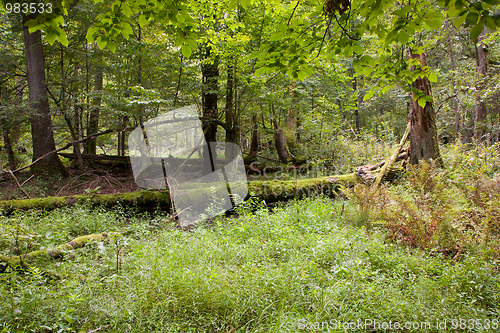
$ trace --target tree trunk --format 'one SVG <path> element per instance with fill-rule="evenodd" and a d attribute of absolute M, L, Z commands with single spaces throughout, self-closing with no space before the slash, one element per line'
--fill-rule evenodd
<path fill-rule="evenodd" d="M 239 145 L 239 133 L 238 129 L 239 125 L 237 121 L 235 112 L 234 107 L 234 83 L 235 85 L 234 74 L 235 69 L 234 66 L 234 61 L 233 57 L 230 57 L 228 67 L 226 93 L 226 102 L 225 111 L 226 123 L 230 128 L 230 130 L 226 130 L 226 142 L 234 143 Z M 235 146 L 231 145 L 225 145 L 225 155 L 227 161 L 231 161 L 235 158 L 236 151 L 234 151 Z"/>
<path fill-rule="evenodd" d="M 259 141 L 258 130 L 257 116 L 254 114 L 252 117 L 253 123 L 253 127 L 251 140 L 250 149 L 249 153 L 245 159 L 249 162 L 251 163 L 255 158 L 257 154 L 258 150 Z M 245 163 L 248 164 L 250 163 Z"/>
<path fill-rule="evenodd" d="M 478 42 L 475 44 L 476 56 L 476 68 L 479 79 L 476 89 L 475 116 L 474 133 L 475 139 L 482 142 L 485 138 L 484 136 L 486 132 L 486 122 L 487 110 L 486 105 L 482 98 L 482 93 L 484 89 L 484 85 L 486 77 L 487 72 L 486 53 L 485 49 L 486 47 L 483 43 L 484 38 L 486 30 L 485 26 L 478 38 Z"/>
<path fill-rule="evenodd" d="M 409 120 L 411 125 L 410 136 L 411 134 L 410 144 L 409 163 L 414 164 L 418 164 L 422 159 L 428 162 L 432 159 L 436 162 L 439 167 L 444 167 L 442 159 L 440 155 L 439 146 L 435 116 L 435 111 L 432 102 L 426 102 L 422 108 L 415 99 L 415 93 L 411 92 L 410 103 Z M 411 85 L 412 90 L 420 90 L 426 96 L 432 96 L 430 81 L 426 78 L 419 77 Z M 426 67 L 425 54 L 414 54 L 410 48 L 409 53 L 410 59 L 420 59 L 421 65 Z"/>
<path fill-rule="evenodd" d="M 24 42 L 29 94 L 30 99 L 34 113 L 31 117 L 31 127 L 33 146 L 33 160 L 51 151 L 55 150 L 55 146 L 52 123 L 49 107 L 45 77 L 45 66 L 42 41 L 40 30 L 30 34 L 28 28 L 25 24 L 28 20 L 37 18 L 35 15 L 23 16 Z M 31 169 L 34 174 L 40 174 L 46 171 L 51 175 L 59 173 L 65 177 L 69 176 L 68 172 L 60 160 L 57 154 L 52 154 L 33 165 Z"/>
<path fill-rule="evenodd" d="M 287 119 L 287 135 L 285 135 L 285 140 L 287 140 L 288 147 L 297 148 L 298 119 L 297 114 L 297 90 L 296 83 L 292 83 L 294 84 L 289 88 L 291 89 L 292 105 L 288 110 Z"/>
<path fill-rule="evenodd" d="M 202 93 L 203 117 L 218 119 L 218 81 L 219 77 L 218 60 L 217 58 L 211 60 L 210 52 L 210 48 L 207 48 L 205 56 L 205 61 L 202 65 L 203 95 Z M 215 123 L 210 120 L 203 120 L 202 126 L 207 144 L 204 148 L 203 153 L 203 169 L 206 174 L 214 170 L 212 159 L 215 160 L 217 156 L 211 156 L 211 149 L 208 149 L 211 142 L 216 142 L 217 126 Z"/>
<path fill-rule="evenodd" d="M 100 111 L 102 99 L 103 79 L 102 58 L 102 51 L 96 51 L 96 56 L 97 62 L 95 70 L 94 83 L 94 97 L 92 103 L 92 108 L 90 112 L 89 118 L 89 122 L 87 128 L 87 136 L 97 133 L 99 130 L 99 121 Z M 97 147 L 96 142 L 97 138 L 91 140 L 87 143 L 86 150 L 87 154 L 96 154 L 96 149 Z"/>
<path fill-rule="evenodd" d="M 458 138 L 460 134 L 460 117 L 458 99 L 456 87 L 456 82 L 455 78 L 452 81 L 454 98 L 453 99 L 455 115 L 455 137 Z M 452 44 L 450 36 L 449 22 L 447 20 L 446 23 L 447 33 L 448 51 L 450 59 L 451 69 L 454 73 L 456 68 L 455 66 L 454 53 L 453 54 Z M 453 73 L 453 77 L 455 77 L 455 73 L 454 75 Z"/>
<path fill-rule="evenodd" d="M 275 134 L 274 132 L 275 144 L 276 148 L 279 158 L 282 163 L 287 163 L 290 156 L 286 144 L 286 139 L 284 133 L 284 131 L 278 127 L 278 124 L 276 120 L 274 120 L 274 124 Z"/>
<path fill-rule="evenodd" d="M 4 145 L 8 155 L 8 159 L 9 169 L 12 171 L 16 170 L 15 156 L 12 147 L 10 137 L 10 129 L 6 128 L 4 130 L 3 128 L 3 133 Z"/>

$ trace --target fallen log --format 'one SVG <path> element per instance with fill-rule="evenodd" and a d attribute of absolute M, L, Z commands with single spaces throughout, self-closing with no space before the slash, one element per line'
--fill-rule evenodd
<path fill-rule="evenodd" d="M 105 161 L 112 161 L 126 163 L 130 164 L 130 160 L 129 156 L 123 156 L 107 155 L 81 154 L 82 159 L 84 160 Z M 71 159 L 77 159 L 77 158 L 76 154 L 72 153 L 58 153 L 58 155 Z"/>
<path fill-rule="evenodd" d="M 168 190 L 157 191 L 149 190 L 114 194 L 100 194 L 37 198 L 21 200 L 8 200 L 0 201 L 0 210 L 7 215 L 17 210 L 51 210 L 76 204 L 84 204 L 92 206 L 102 206 L 106 208 L 111 208 L 117 205 L 141 211 L 154 211 L 158 210 L 171 211 L 171 202 Z M 358 173 L 326 177 L 281 181 L 277 180 L 263 181 L 248 181 L 248 196 L 256 196 L 269 203 L 294 199 L 321 193 L 333 197 L 337 196 L 342 187 L 351 187 L 357 184 L 366 183 L 366 174 L 373 178 L 375 173 L 371 171 L 362 176 Z M 192 198 L 199 198 L 203 200 L 213 195 L 213 187 L 206 188 L 196 188 L 185 193 Z M 385 179 L 390 179 L 401 169 L 392 168 Z"/>
<path fill-rule="evenodd" d="M 14 268 L 28 269 L 32 267 L 27 262 L 33 261 L 39 258 L 51 258 L 55 259 L 63 257 L 66 252 L 83 247 L 92 240 L 97 242 L 102 241 L 119 234 L 99 233 L 101 234 L 92 234 L 78 237 L 65 244 L 62 244 L 51 250 L 44 250 L 34 251 L 24 255 L 10 256 L 12 257 L 0 255 L 0 263 L 4 263 Z M 2 271 L 2 266 L 4 270 L 6 265 L 0 265 L 0 271 Z"/>
<path fill-rule="evenodd" d="M 102 206 L 107 208 L 111 208 L 118 205 L 128 208 L 138 208 L 144 211 L 153 211 L 157 209 L 168 210 L 170 207 L 170 197 L 168 191 L 138 191 L 129 193 L 107 194 L 77 195 L 71 196 L 53 197 L 37 198 L 21 200 L 6 200 L 0 201 L 0 209 L 7 215 L 16 210 L 47 210 L 47 211 L 62 207 L 71 206 L 75 204 L 86 204 L 92 206 Z"/>

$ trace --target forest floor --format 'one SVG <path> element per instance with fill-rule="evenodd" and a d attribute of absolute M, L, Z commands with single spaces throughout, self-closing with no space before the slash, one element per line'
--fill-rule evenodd
<path fill-rule="evenodd" d="M 34 212 L 8 217 L 0 216 L 0 254 L 9 255 L 56 247 L 78 236 L 106 232 L 110 235 L 105 241 L 92 241 L 82 248 L 69 251 L 64 260 L 41 257 L 29 261 L 31 269 L 19 271 L 7 267 L 0 275 L 0 332 L 314 332 L 345 332 L 344 324 L 358 332 L 400 331 L 385 329 L 388 324 L 409 325 L 403 332 L 447 332 L 468 331 L 497 332 L 499 327 L 500 281 L 499 262 L 483 251 L 471 251 L 454 258 L 438 252 L 430 252 L 393 241 L 383 226 L 371 223 L 354 202 L 335 201 L 319 197 L 280 205 L 271 210 L 258 202 L 250 201 L 238 209 L 238 217 L 229 219 L 222 216 L 207 224 L 203 223 L 188 231 L 176 228 L 171 219 L 161 213 L 139 215 L 120 210 L 109 211 L 82 206 L 56 209 L 48 213 Z"/>
<path fill-rule="evenodd" d="M 343 332 L 347 331 L 368 332 L 394 331 L 415 332 L 498 332 L 500 324 L 500 150 L 498 146 L 475 147 L 454 145 L 444 153 L 446 170 L 424 163 L 417 167 L 409 167 L 404 176 L 391 184 L 378 187 L 361 185 L 348 189 L 335 200 L 319 195 L 269 206 L 255 196 L 238 205 L 232 217 L 220 216 L 187 229 L 182 227 L 165 211 L 143 212 L 117 205 L 111 210 L 83 202 L 49 211 L 33 210 L 0 215 L 0 332 Z M 76 175 L 62 183 L 59 179 L 31 179 L 23 187 L 47 184 L 37 194 L 72 194 L 93 191 L 134 190 L 131 174 L 92 171 L 87 174 Z M 77 244 L 76 237 L 108 234 L 105 240 L 94 240 L 79 248 L 62 248 L 64 244 Z M 24 257 L 29 267 L 6 264 L 28 253 L 46 253 Z M 53 248 L 64 254 L 63 258 L 51 257 Z"/>
<path fill-rule="evenodd" d="M 110 194 L 131 192 L 140 190 L 134 180 L 132 172 L 129 170 L 118 168 L 89 168 L 82 173 L 73 169 L 69 169 L 70 177 L 64 178 L 58 176 L 52 177 L 46 177 L 30 178 L 30 171 L 18 173 L 16 176 L 23 189 L 32 197 L 63 196 L 68 196 L 88 193 L 89 191 L 101 194 Z M 14 180 L 8 176 L 4 176 L 0 181 L 0 185 L 2 189 L 0 196 L 0 200 L 22 199 L 26 197 Z"/>

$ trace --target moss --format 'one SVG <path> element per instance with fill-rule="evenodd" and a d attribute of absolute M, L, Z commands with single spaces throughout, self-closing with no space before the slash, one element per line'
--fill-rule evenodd
<path fill-rule="evenodd" d="M 84 195 L 80 195 L 61 197 L 53 197 L 39 198 L 20 200 L 8 200 L 0 201 L 0 209 L 7 214 L 11 213 L 15 210 L 30 210 L 34 209 L 47 210 L 52 210 L 60 207 L 69 206 L 76 204 L 89 204 L 93 206 L 102 206 L 110 208 L 118 204 L 128 207 L 138 208 L 144 210 L 154 210 L 158 208 L 169 210 L 170 206 L 170 197 L 168 191 L 161 192 L 157 191 L 137 191 L 139 192 L 118 193 L 120 194 Z"/>
<path fill-rule="evenodd" d="M 89 204 L 93 206 L 102 206 L 110 208 L 118 204 L 125 207 L 133 208 L 144 211 L 153 211 L 158 209 L 167 210 L 171 209 L 170 195 L 168 191 L 147 191 L 143 191 L 115 194 L 91 195 L 79 195 L 64 197 L 53 197 L 19 200 L 0 201 L 0 209 L 9 214 L 13 211 L 18 209 L 23 210 L 38 209 L 45 210 L 51 210 L 59 207 L 70 206 L 77 203 L 82 204 Z M 270 202 L 293 199 L 297 193 L 300 198 L 315 193 L 323 193 L 328 195 L 335 196 L 340 186 L 352 186 L 362 181 L 353 172 L 353 174 L 307 179 L 301 179 L 297 181 L 297 190 L 295 180 L 285 181 L 250 181 L 248 184 L 250 195 L 256 195 Z M 207 187 L 207 188 L 187 190 L 185 195 L 180 196 L 180 200 L 188 194 L 190 199 L 206 200 L 207 197 L 210 198 L 213 192 L 213 187 Z M 223 188 L 219 186 L 214 189 L 218 191 Z"/>
<path fill-rule="evenodd" d="M 341 186 L 352 186 L 362 181 L 354 174 L 349 174 L 347 175 L 341 175 L 333 177 L 323 177 L 308 179 L 302 179 L 297 181 L 293 180 L 287 181 L 255 181 L 249 182 L 249 195 L 261 197 L 268 202 L 273 202 L 287 200 L 295 198 L 296 194 L 300 198 L 312 195 L 314 193 L 322 193 L 331 196 L 335 196 Z"/>
<path fill-rule="evenodd" d="M 51 250 L 47 250 L 35 251 L 29 253 L 21 256 L 15 256 L 11 257 L 0 255 L 0 261 L 9 265 L 15 267 L 21 266 L 22 268 L 26 268 L 30 267 L 25 263 L 42 257 L 46 257 L 57 258 L 63 256 L 64 252 L 77 249 L 82 247 L 92 240 L 97 241 L 103 241 L 116 234 L 100 233 L 98 234 L 92 234 L 78 237 L 74 239 L 67 243 L 59 245 L 55 249 Z"/>

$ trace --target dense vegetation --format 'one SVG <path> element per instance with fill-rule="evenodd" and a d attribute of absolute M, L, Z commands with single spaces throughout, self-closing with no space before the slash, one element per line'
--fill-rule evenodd
<path fill-rule="evenodd" d="M 115 0 L 46 1 L 34 9 L 3 0 L 0 10 L 0 125 L 3 143 L 0 150 L 0 322 L 1 332 L 316 332 L 325 331 L 497 332 L 500 325 L 500 172 L 499 1 L 423 0 L 313 1 L 244 0 L 202 1 Z M 156 117 L 195 104 L 205 142 L 228 142 L 241 146 L 250 192 L 243 203 L 220 215 L 189 226 L 182 225 L 169 189 L 141 190 L 131 170 L 129 135 Z M 212 162 L 228 158 L 229 150 L 219 150 Z M 188 155 L 206 161 L 209 149 Z M 386 170 L 382 167 L 392 154 L 396 161 Z"/>
<path fill-rule="evenodd" d="M 20 271 L 7 267 L 1 277 L 3 331 L 89 331 L 100 329 L 112 332 L 135 331 L 195 332 L 200 331 L 276 332 L 318 331 L 344 331 L 339 325 L 362 320 L 362 331 L 376 330 L 364 321 L 408 323 L 433 326 L 413 326 L 409 331 L 437 332 L 436 325 L 447 320 L 447 331 L 494 331 L 499 312 L 499 210 L 500 186 L 497 178 L 492 179 L 500 162 L 498 147 L 471 149 L 461 145 L 454 145 L 444 153 L 447 172 L 427 166 L 411 170 L 393 186 L 374 189 L 361 185 L 345 192 L 351 200 L 332 200 L 321 196 L 271 207 L 257 200 L 249 200 L 228 217 L 222 216 L 187 230 L 179 229 L 166 213 L 139 214 L 123 209 L 108 210 L 91 208 L 84 204 L 45 213 L 37 211 L 0 217 L 2 255 L 11 255 L 52 248 L 79 236 L 107 231 L 110 235 L 107 240 L 91 242 L 81 249 L 68 251 L 63 261 L 43 256 L 29 262 L 30 268 Z M 463 326 L 470 329 L 460 329 L 460 320 L 476 320 Z"/>

